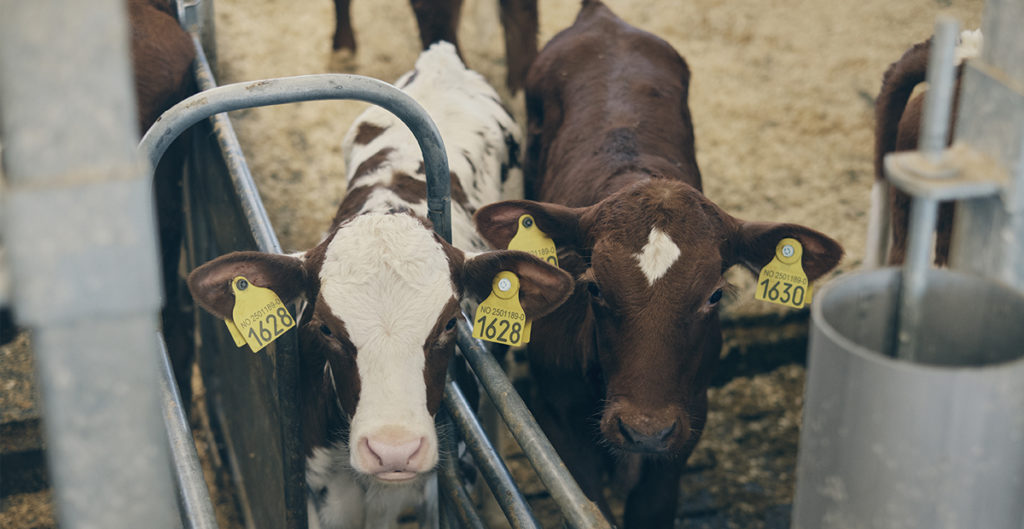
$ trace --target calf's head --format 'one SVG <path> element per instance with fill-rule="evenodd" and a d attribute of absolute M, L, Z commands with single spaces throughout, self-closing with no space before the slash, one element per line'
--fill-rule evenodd
<path fill-rule="evenodd" d="M 529 201 L 507 201 L 486 206 L 476 213 L 477 230 L 496 247 L 504 248 L 516 232 L 520 215 L 532 214 L 537 227 L 553 238 L 559 249 L 560 261 L 576 279 L 575 294 L 550 317 L 536 326 L 530 347 L 542 347 L 544 355 L 576 355 L 561 359 L 563 364 L 587 368 L 597 361 L 605 384 L 605 407 L 599 424 L 605 440 L 622 449 L 639 452 L 680 453 L 697 439 L 706 410 L 706 389 L 721 346 L 717 307 L 727 286 L 723 273 L 733 265 L 741 264 L 756 272 L 773 258 L 778 240 L 791 236 L 803 245 L 803 267 L 810 281 L 821 276 L 837 265 L 843 249 L 829 237 L 800 225 L 746 222 L 730 216 L 688 184 L 664 179 L 650 179 L 620 190 L 593 206 L 577 208 Z M 561 328 L 552 321 L 584 321 L 580 328 Z M 560 344 L 545 349 L 545 343 Z"/>
<path fill-rule="evenodd" d="M 520 301 L 528 317 L 542 317 L 566 299 L 572 288 L 571 276 L 523 252 L 501 251 L 469 256 L 440 239 L 418 219 L 405 213 L 360 215 L 336 228 L 324 242 L 299 257 L 237 251 L 198 267 L 189 277 L 189 287 L 198 303 L 219 318 L 230 318 L 234 301 L 229 282 L 241 274 L 253 284 L 274 290 L 285 303 L 304 297 L 307 302 L 298 327 L 302 361 L 312 373 L 330 372 L 328 377 L 311 376 L 302 384 L 315 384 L 326 378 L 349 421 L 350 463 L 355 471 L 389 481 L 405 481 L 432 469 L 438 460 L 437 441 L 433 418 L 440 404 L 446 369 L 454 350 L 455 327 L 464 295 L 476 299 L 488 296 L 494 274 L 507 269 L 520 277 Z"/>

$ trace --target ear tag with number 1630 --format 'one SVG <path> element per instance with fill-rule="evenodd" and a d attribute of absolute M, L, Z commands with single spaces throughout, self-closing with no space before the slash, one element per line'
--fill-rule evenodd
<path fill-rule="evenodd" d="M 556 247 L 552 239 L 539 229 L 531 215 L 525 214 L 518 218 L 518 228 L 516 233 L 509 243 L 507 249 L 523 251 L 533 255 L 556 267 L 558 263 Z"/>
<path fill-rule="evenodd" d="M 802 254 L 802 247 L 799 241 L 793 238 L 784 238 L 777 245 L 775 255 L 771 261 L 763 267 L 759 275 L 755 295 L 756 299 L 799 309 L 810 303 L 813 290 L 801 266 Z"/>
<path fill-rule="evenodd" d="M 228 328 L 239 347 L 247 343 L 254 354 L 279 337 L 295 325 L 294 320 L 280 299 L 272 290 L 254 285 L 241 275 L 232 280 L 231 287 L 235 297 L 235 303 L 232 313 L 232 320 L 226 320 Z"/>
<path fill-rule="evenodd" d="M 527 321 L 525 313 L 521 306 L 518 296 L 520 284 L 518 278 L 513 272 L 503 271 L 497 274 L 492 283 L 492 292 L 478 307 L 474 316 L 473 337 L 484 340 L 514 346 L 525 345 L 530 339 L 531 322 Z"/>

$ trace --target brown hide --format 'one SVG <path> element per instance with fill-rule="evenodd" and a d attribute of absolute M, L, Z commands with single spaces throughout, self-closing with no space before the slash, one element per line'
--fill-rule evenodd
<path fill-rule="evenodd" d="M 890 65 L 883 77 L 882 86 L 876 100 L 875 115 L 876 119 L 875 140 L 875 167 L 876 179 L 885 179 L 883 164 L 884 156 L 893 152 L 914 150 L 918 148 L 919 134 L 923 112 L 924 93 L 919 93 L 911 98 L 915 87 L 925 80 L 931 43 L 930 39 L 913 46 L 898 60 Z M 891 243 L 888 259 L 890 265 L 902 264 L 905 258 L 909 222 L 910 196 L 892 186 L 889 195 L 891 214 Z M 936 230 L 935 264 L 941 266 L 947 264 L 953 220 L 953 202 L 943 202 L 940 207 Z M 957 70 L 951 119 L 947 144 L 952 142 L 953 127 L 956 122 L 962 72 L 962 65 Z"/>
<path fill-rule="evenodd" d="M 729 215 L 701 194 L 701 179 L 695 156 L 693 126 L 687 104 L 689 69 L 677 52 L 663 40 L 626 24 L 600 2 L 586 1 L 575 23 L 552 39 L 539 54 L 527 77 L 526 97 L 529 120 L 527 162 L 528 193 L 539 201 L 509 201 L 480 208 L 475 217 L 479 231 L 496 247 L 505 247 L 515 232 L 519 215 L 529 213 L 558 246 L 560 265 L 577 278 L 573 296 L 549 316 L 535 321 L 528 355 L 537 390 L 532 409 L 588 496 L 609 514 L 602 492 L 602 474 L 614 460 L 641 468 L 637 482 L 628 484 L 625 527 L 671 527 L 678 498 L 678 477 L 703 428 L 707 410 L 706 391 L 722 345 L 717 306 L 727 285 L 722 273 L 737 263 L 756 271 L 769 262 L 781 237 L 796 237 L 804 246 L 804 267 L 811 280 L 834 268 L 843 249 L 827 236 L 799 225 L 745 222 Z M 659 230 L 662 250 L 679 255 L 646 273 L 640 268 L 653 227 Z"/>
<path fill-rule="evenodd" d="M 500 18 L 504 29 L 507 61 L 507 85 L 514 95 L 521 86 L 531 62 L 537 53 L 538 12 L 536 0 L 500 0 Z M 422 48 L 426 49 L 435 42 L 442 41 L 450 42 L 460 50 L 457 40 L 457 32 L 463 0 L 409 0 L 417 20 Z M 344 49 L 354 52 L 357 48 L 350 16 L 350 0 L 335 0 L 336 28 L 332 42 L 333 51 Z"/>

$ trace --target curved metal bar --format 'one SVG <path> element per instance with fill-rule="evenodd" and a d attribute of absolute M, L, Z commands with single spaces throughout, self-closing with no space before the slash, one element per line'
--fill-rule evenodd
<path fill-rule="evenodd" d="M 270 221 L 253 179 L 240 145 L 227 113 L 219 113 L 210 117 L 212 127 L 233 184 L 239 196 L 241 205 L 259 251 L 269 253 L 282 253 L 282 248 Z M 197 35 L 191 34 L 196 54 L 193 69 L 199 90 L 208 90 L 218 87 L 204 49 Z"/>
<path fill-rule="evenodd" d="M 154 167 L 172 142 L 186 129 L 201 120 L 219 113 L 248 108 L 314 100 L 354 99 L 378 105 L 391 112 L 408 126 L 415 136 L 423 154 L 427 183 L 428 216 L 436 231 L 447 240 L 451 241 L 450 175 L 444 145 L 438 129 L 425 110 L 411 97 L 388 83 L 367 77 L 349 74 L 318 74 L 255 81 L 225 85 L 200 92 L 180 102 L 165 112 L 146 133 L 139 144 L 139 150 Z"/>

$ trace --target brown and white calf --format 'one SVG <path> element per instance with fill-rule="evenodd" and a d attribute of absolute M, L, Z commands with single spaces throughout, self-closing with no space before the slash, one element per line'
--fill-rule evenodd
<path fill-rule="evenodd" d="M 538 13 L 536 0 L 500 0 L 500 17 L 504 29 L 507 64 L 507 85 L 514 94 L 520 89 L 530 64 L 537 52 Z M 423 48 L 441 40 L 455 44 L 458 50 L 457 33 L 463 0 L 410 0 L 415 15 Z M 357 49 L 350 15 L 350 0 L 335 0 L 336 26 L 332 46 L 335 51 L 345 49 L 353 52 Z"/>
<path fill-rule="evenodd" d="M 508 201 L 484 207 L 475 215 L 479 231 L 498 248 L 509 243 L 521 214 L 532 214 L 538 227 L 555 239 L 561 266 L 577 279 L 573 294 L 561 307 L 534 323 L 528 354 L 536 391 L 530 407 L 587 495 L 612 518 L 602 492 L 606 473 L 616 469 L 628 471 L 618 482 L 629 491 L 625 509 L 626 528 L 672 527 L 678 499 L 680 474 L 703 429 L 707 410 L 707 387 L 719 357 L 722 341 L 717 309 L 727 285 L 723 273 L 735 264 L 757 271 L 772 259 L 779 240 L 791 236 L 803 243 L 803 268 L 811 281 L 832 269 L 842 256 L 841 246 L 821 233 L 800 225 L 748 222 L 731 216 L 702 194 L 687 96 L 690 73 L 685 61 L 664 40 L 626 24 L 600 2 L 586 0 L 574 24 L 554 37 L 541 51 L 528 74 L 526 89 L 529 121 L 526 172 L 528 189 L 539 201 Z"/>
<path fill-rule="evenodd" d="M 880 92 L 876 100 L 875 161 L 876 187 L 874 200 L 889 200 L 891 230 L 888 263 L 894 265 L 903 263 L 905 257 L 909 220 L 910 196 L 895 187 L 890 188 L 888 198 L 877 196 L 882 188 L 877 184 L 885 179 L 883 163 L 885 156 L 892 152 L 914 150 L 918 148 L 919 134 L 923 113 L 924 93 L 919 93 L 911 99 L 914 89 L 925 80 L 931 44 L 931 39 L 912 46 L 899 60 L 891 64 L 883 76 Z M 953 125 L 956 121 L 963 61 L 980 53 L 982 38 L 980 30 L 962 32 L 954 57 L 958 68 L 954 92 L 953 109 L 947 142 L 952 142 Z M 953 203 L 941 203 L 938 219 L 934 263 L 943 266 L 948 260 L 949 247 L 953 220 Z M 878 247 L 878 242 L 868 242 L 869 250 Z M 866 262 L 880 261 L 880 257 L 867 257 Z"/>
<path fill-rule="evenodd" d="M 303 413 L 311 528 L 391 527 L 402 508 L 421 502 L 426 481 L 440 457 L 434 420 L 440 404 L 447 366 L 453 355 L 456 323 L 463 299 L 477 300 L 489 295 L 494 274 L 505 269 L 516 273 L 521 281 L 520 299 L 527 315 L 543 316 L 568 297 L 573 281 L 567 274 L 527 254 L 508 250 L 475 253 L 488 248 L 473 232 L 471 216 L 477 207 L 501 197 L 502 189 L 519 192 L 521 173 L 516 164 L 517 127 L 484 78 L 464 67 L 451 44 L 439 42 L 423 53 L 412 70 L 395 83 L 428 110 L 443 136 L 452 172 L 454 247 L 433 233 L 427 222 L 422 155 L 412 134 L 395 116 L 374 106 L 358 117 L 344 141 L 348 171 L 348 191 L 323 242 L 298 256 L 235 252 L 195 269 L 188 284 L 201 306 L 223 319 L 230 314 L 233 300 L 229 282 L 240 274 L 256 285 L 271 288 L 285 301 L 305 299 L 298 330 L 302 361 Z"/>

